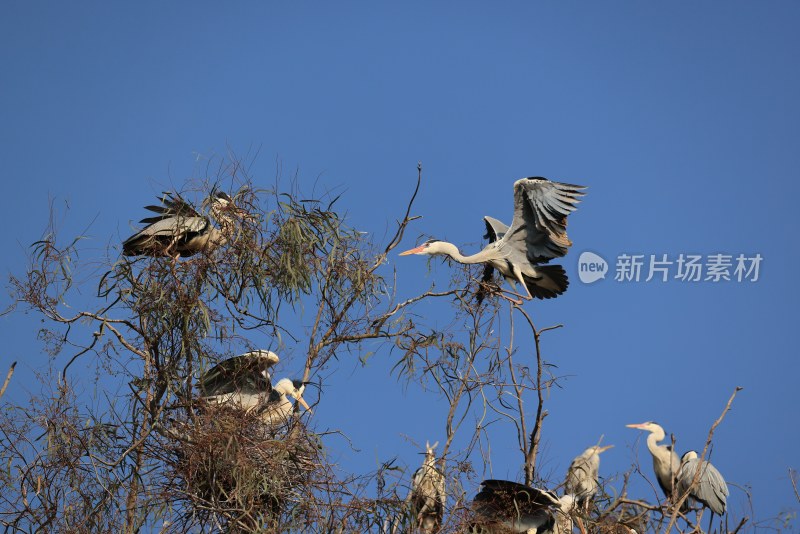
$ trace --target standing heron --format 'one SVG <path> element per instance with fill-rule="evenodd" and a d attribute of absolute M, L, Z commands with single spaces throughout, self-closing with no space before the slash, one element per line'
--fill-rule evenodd
<path fill-rule="evenodd" d="M 472 534 L 497 534 L 510 532 L 532 534 L 572 534 L 572 520 L 570 515 L 576 505 L 575 496 L 570 494 L 559 497 L 551 491 L 539 489 L 515 482 L 502 480 L 484 480 L 481 484 L 481 490 L 472 501 L 477 520 L 467 531 Z"/>
<path fill-rule="evenodd" d="M 643 430 L 650 432 L 647 439 L 647 446 L 653 458 L 653 468 L 659 485 L 667 498 L 671 498 L 673 494 L 674 482 L 680 467 L 680 459 L 673 450 L 671 445 L 659 445 L 658 442 L 664 440 L 666 436 L 664 429 L 659 425 L 651 421 L 638 424 L 628 424 L 627 427 Z"/>
<path fill-rule="evenodd" d="M 426 441 L 426 451 L 422 466 L 416 470 L 412 478 L 411 488 L 406 502 L 410 504 L 410 508 L 415 527 L 425 534 L 435 534 L 441 527 L 446 499 L 445 482 L 445 477 L 443 473 L 436 465 L 436 459 L 434 449 L 438 446 L 438 441 L 431 445 Z"/>
<path fill-rule="evenodd" d="M 415 248 L 402 252 L 401 256 L 410 254 L 425 255 L 445 255 L 462 264 L 482 263 L 486 265 L 484 280 L 491 279 L 491 269 L 497 269 L 516 292 L 516 282 L 521 283 L 527 293 L 523 297 L 529 300 L 535 297 L 542 299 L 557 297 L 567 289 L 568 281 L 566 273 L 560 265 L 541 265 L 555 258 L 564 256 L 572 244 L 566 234 L 567 216 L 576 209 L 585 187 L 552 181 L 539 177 L 518 179 L 514 184 L 514 214 L 510 228 L 492 217 L 484 217 L 490 242 L 482 251 L 470 256 L 464 256 L 453 243 L 437 240 L 430 240 Z"/>
<path fill-rule="evenodd" d="M 167 193 L 161 198 L 162 206 L 148 206 L 144 208 L 159 214 L 139 221 L 148 225 L 123 242 L 123 256 L 137 256 L 141 255 L 152 256 L 187 257 L 203 251 L 209 252 L 226 243 L 232 233 L 236 219 L 250 218 L 248 214 L 236 206 L 230 196 L 223 192 L 216 192 L 210 199 L 210 213 L 219 224 L 220 228 L 213 227 L 209 218 L 197 212 L 191 205 L 176 194 Z"/>
<path fill-rule="evenodd" d="M 724 515 L 729 491 L 726 483 L 720 472 L 710 463 L 699 459 L 696 451 L 688 451 L 683 455 L 676 481 L 678 497 L 688 493 L 689 496 L 711 510 L 712 514 L 709 524 L 709 532 L 713 515 Z M 700 473 L 696 474 L 699 469 Z"/>
<path fill-rule="evenodd" d="M 578 505 L 583 507 L 588 510 L 589 505 L 595 495 L 598 491 L 599 485 L 598 476 L 601 453 L 613 447 L 613 445 L 601 446 L 597 445 L 587 449 L 572 461 L 571 465 L 569 466 L 565 483 L 565 493 L 574 494 Z"/>
<path fill-rule="evenodd" d="M 199 386 L 204 399 L 210 402 L 238 407 L 249 413 L 255 411 L 264 422 L 270 425 L 287 422 L 294 407 L 287 397 L 292 397 L 310 413 L 310 408 L 302 396 L 306 385 L 300 381 L 285 378 L 272 385 L 269 369 L 279 361 L 279 357 L 273 352 L 265 350 L 257 350 L 227 359 L 219 363 L 201 376 Z"/>

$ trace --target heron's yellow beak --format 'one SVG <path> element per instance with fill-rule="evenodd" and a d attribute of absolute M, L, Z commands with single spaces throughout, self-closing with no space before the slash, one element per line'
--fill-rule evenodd
<path fill-rule="evenodd" d="M 614 445 L 606 445 L 608 446 L 600 447 L 597 450 L 598 453 L 601 453 L 609 449 L 614 447 Z"/>
<path fill-rule="evenodd" d="M 642 429 L 643 425 L 644 424 L 627 424 L 626 427 L 631 428 L 638 429 Z"/>
<path fill-rule="evenodd" d="M 399 256 L 403 256 L 408 255 L 421 253 L 423 251 L 424 247 L 425 246 L 421 246 L 414 248 L 400 253 Z"/>
<path fill-rule="evenodd" d="M 305 410 L 311 413 L 313 413 L 311 409 L 305 400 L 301 397 L 297 397 L 296 400 L 303 406 Z"/>

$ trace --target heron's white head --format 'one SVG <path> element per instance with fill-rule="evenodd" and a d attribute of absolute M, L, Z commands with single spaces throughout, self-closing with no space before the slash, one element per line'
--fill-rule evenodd
<path fill-rule="evenodd" d="M 399 255 L 402 256 L 414 254 L 417 255 L 427 255 L 450 254 L 455 247 L 450 243 L 443 241 L 434 239 L 430 239 L 417 247 L 400 253 Z"/>
<path fill-rule="evenodd" d="M 438 441 L 431 445 L 426 439 L 426 445 L 425 460 L 428 462 L 433 462 L 435 459 L 435 449 L 438 445 Z"/>
<path fill-rule="evenodd" d="M 698 458 L 698 454 L 695 450 L 691 450 L 684 453 L 684 454 L 681 458 L 681 464 L 685 463 L 691 460 L 697 459 Z"/>
<path fill-rule="evenodd" d="M 664 430 L 661 426 L 656 423 L 652 421 L 636 424 L 629 424 L 625 427 L 631 428 L 638 429 L 650 432 L 656 434 L 665 434 Z"/>
<path fill-rule="evenodd" d="M 307 411 L 311 412 L 312 410 L 302 396 L 305 388 L 305 383 L 298 380 L 292 380 L 288 378 L 283 378 L 272 388 L 283 396 L 287 395 L 292 397 Z"/>
<path fill-rule="evenodd" d="M 614 445 L 610 445 L 602 446 L 597 445 L 592 447 L 591 447 L 584 451 L 584 454 L 588 455 L 599 454 L 614 447 Z"/>
<path fill-rule="evenodd" d="M 215 191 L 208 200 L 210 203 L 210 209 L 213 216 L 220 221 L 229 221 L 234 217 L 243 220 L 253 220 L 257 218 L 244 210 L 236 206 L 232 198 L 226 193 L 222 191 Z"/>

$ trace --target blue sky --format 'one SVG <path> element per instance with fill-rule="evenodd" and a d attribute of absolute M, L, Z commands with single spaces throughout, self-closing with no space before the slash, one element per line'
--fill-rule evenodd
<path fill-rule="evenodd" d="M 777 1 L 710 3 L 407 3 L 148 3 L 132 5 L 7 2 L 0 7 L 0 156 L 6 200 L 2 214 L 3 272 L 21 273 L 26 247 L 42 235 L 52 197 L 57 207 L 70 206 L 62 234 L 87 233 L 96 252 L 125 238 L 155 195 L 196 175 L 210 154 L 257 154 L 252 174 L 265 185 L 273 184 L 277 160 L 288 178 L 297 171 L 303 186 L 340 191 L 351 224 L 379 239 L 391 230 L 413 188 L 417 161 L 424 163 L 424 181 L 413 213 L 424 217 L 413 224 L 400 250 L 412 247 L 418 234 L 435 235 L 471 251 L 479 248 L 485 214 L 510 222 L 513 180 L 532 174 L 589 186 L 587 197 L 569 221 L 574 248 L 562 262 L 572 279 L 569 291 L 558 300 L 525 304 L 540 325 L 566 324 L 543 338 L 547 357 L 565 378 L 549 397 L 542 462 L 559 480 L 572 458 L 602 435 L 617 447 L 603 456 L 604 475 L 625 471 L 638 452 L 649 474 L 649 456 L 627 423 L 657 420 L 677 436 L 678 449 L 702 448 L 706 433 L 736 385 L 745 387 L 716 435 L 713 461 L 730 483 L 751 487 L 756 518 L 764 520 L 797 506 L 786 472 L 798 464 L 796 309 L 798 285 L 797 208 L 800 129 L 798 3 Z M 439 399 L 387 376 L 394 354 L 375 356 L 367 369 L 346 361 L 333 377 L 314 416 L 320 425 L 342 428 L 362 452 L 333 443 L 344 468 L 371 470 L 377 460 L 397 455 L 408 464 L 419 462 L 418 449 L 403 438 L 441 440 L 442 422 L 424 415 L 441 407 Z M 596 252 L 613 264 L 619 254 L 762 254 L 758 282 L 616 282 L 610 277 L 589 286 L 577 281 L 577 258 L 582 251 Z M 5 347 L 1 362 L 21 361 L 9 396 L 21 399 L 47 361 L 35 337 L 39 320 L 31 315 L 0 318 Z M 398 296 L 410 296 L 430 286 L 448 287 L 449 265 L 394 256 Z M 493 443 L 493 476 L 518 479 L 518 454 L 512 443 Z M 285 372 L 299 371 L 302 346 L 285 348 Z M 750 515 L 743 492 L 732 488 L 730 511 Z M 445 306 L 433 320 L 445 326 L 451 319 Z"/>

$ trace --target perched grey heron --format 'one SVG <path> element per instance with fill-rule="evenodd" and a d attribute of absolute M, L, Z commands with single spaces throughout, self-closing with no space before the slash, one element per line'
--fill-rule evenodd
<path fill-rule="evenodd" d="M 688 451 L 682 456 L 680 468 L 676 479 L 678 495 L 682 495 L 688 492 L 689 496 L 711 510 L 712 514 L 724 515 L 729 492 L 726 482 L 718 470 L 709 462 L 700 460 L 696 451 Z M 692 484 L 698 470 L 700 470 L 696 483 Z"/>
<path fill-rule="evenodd" d="M 651 421 L 638 424 L 628 424 L 627 427 L 643 430 L 650 432 L 647 439 L 647 446 L 653 458 L 653 468 L 659 485 L 668 499 L 672 497 L 673 493 L 675 477 L 677 476 L 680 466 L 680 459 L 672 449 L 672 445 L 659 445 L 658 443 L 666 438 L 665 430 L 659 425 Z"/>
<path fill-rule="evenodd" d="M 235 220 L 251 217 L 245 212 L 235 206 L 230 196 L 223 192 L 217 192 L 209 198 L 211 215 L 220 223 L 220 228 L 214 227 L 208 217 L 200 214 L 187 202 L 177 194 L 167 193 L 161 198 L 162 206 L 148 206 L 144 208 L 159 214 L 139 221 L 148 225 L 123 242 L 123 255 L 128 256 L 148 255 L 153 256 L 187 257 L 202 251 L 208 252 L 226 243 L 233 230 Z"/>
<path fill-rule="evenodd" d="M 521 283 L 527 292 L 525 298 L 553 298 L 563 293 L 568 287 L 567 275 L 561 265 L 541 265 L 555 258 L 564 256 L 572 244 L 566 234 L 567 216 L 576 209 L 586 187 L 550 181 L 541 177 L 519 179 L 514 184 L 514 214 L 510 228 L 492 217 L 484 217 L 490 242 L 482 251 L 470 256 L 464 256 L 453 243 L 437 240 L 430 240 L 415 248 L 402 252 L 401 256 L 410 254 L 427 255 L 444 255 L 462 264 L 486 263 L 485 280 L 491 278 L 491 268 L 497 269 L 516 291 L 516 282 Z"/>
<path fill-rule="evenodd" d="M 285 378 L 272 385 L 269 369 L 279 361 L 279 357 L 273 352 L 265 350 L 257 350 L 227 359 L 219 363 L 201 376 L 199 386 L 203 398 L 210 402 L 234 406 L 249 412 L 255 411 L 266 424 L 277 424 L 287 422 L 294 407 L 287 397 L 292 397 L 310 413 L 311 409 L 303 398 L 305 384 L 301 381 Z"/>
<path fill-rule="evenodd" d="M 436 459 L 434 450 L 438 445 L 438 441 L 431 445 L 426 441 L 426 451 L 422 466 L 416 470 L 413 476 L 410 490 L 406 501 L 410 506 L 415 527 L 425 534 L 435 534 L 441 527 L 446 499 L 445 482 L 445 477 L 443 473 L 436 465 Z"/>
<path fill-rule="evenodd" d="M 601 446 L 597 445 L 587 449 L 572 461 L 571 465 L 569 466 L 565 483 L 565 493 L 574 494 L 578 505 L 584 506 L 586 510 L 599 488 L 598 476 L 601 453 L 613 447 L 613 445 Z"/>
<path fill-rule="evenodd" d="M 571 534 L 572 530 L 571 512 L 576 508 L 575 496 L 570 494 L 559 497 L 551 491 L 539 489 L 515 482 L 502 480 L 484 480 L 481 484 L 481 489 L 474 499 L 472 506 L 476 514 L 476 521 L 468 531 L 472 534 L 489 534 L 513 532 L 532 534 Z"/>

